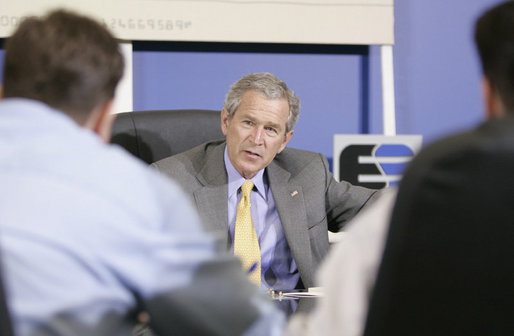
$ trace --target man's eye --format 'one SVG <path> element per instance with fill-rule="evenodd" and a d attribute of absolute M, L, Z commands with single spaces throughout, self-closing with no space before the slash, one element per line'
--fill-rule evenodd
<path fill-rule="evenodd" d="M 268 135 L 274 136 L 278 134 L 277 129 L 272 127 L 266 127 L 265 130 Z"/>

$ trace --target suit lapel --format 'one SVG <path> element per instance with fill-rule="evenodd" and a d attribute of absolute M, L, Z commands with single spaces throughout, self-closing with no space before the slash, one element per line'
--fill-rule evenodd
<path fill-rule="evenodd" d="M 223 154 L 225 146 L 225 141 L 206 153 L 206 160 L 202 170 L 198 173 L 197 178 L 199 182 L 203 187 L 193 193 L 197 208 L 209 231 L 222 233 L 219 238 L 221 246 L 225 247 L 229 245 L 228 236 L 228 217 L 227 200 L 228 196 L 227 187 L 227 177 L 224 163 Z"/>
<path fill-rule="evenodd" d="M 311 251 L 305 203 L 302 186 L 289 182 L 290 174 L 273 161 L 267 168 L 269 181 L 276 206 L 284 231 L 287 240 L 305 286 L 310 286 L 313 282 L 311 271 Z"/>
<path fill-rule="evenodd" d="M 229 246 L 228 235 L 228 226 L 227 222 L 228 218 L 227 201 L 227 185 L 220 185 L 218 186 L 206 186 L 194 192 L 195 201 L 199 212 L 205 223 L 208 230 L 215 234 L 220 241 L 220 246 L 222 247 Z"/>

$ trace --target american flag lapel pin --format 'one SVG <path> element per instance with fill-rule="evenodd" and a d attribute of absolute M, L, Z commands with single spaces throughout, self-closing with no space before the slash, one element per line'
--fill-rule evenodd
<path fill-rule="evenodd" d="M 298 193 L 298 191 L 297 190 L 293 190 L 295 191 L 291 192 L 291 197 L 293 197 L 297 195 Z"/>

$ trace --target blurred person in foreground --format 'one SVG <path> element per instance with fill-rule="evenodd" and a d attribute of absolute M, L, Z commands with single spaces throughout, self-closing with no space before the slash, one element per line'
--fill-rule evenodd
<path fill-rule="evenodd" d="M 110 112 L 116 86 L 123 73 L 123 59 L 117 41 L 102 25 L 91 19 L 68 11 L 56 10 L 41 18 L 31 17 L 24 20 L 5 44 L 3 95 L 0 105 L 0 233 L 1 260 L 9 306 L 16 335 L 130 335 L 136 322 L 136 313 L 143 311 L 148 313 L 150 326 L 159 335 L 273 335 L 281 332 L 284 318 L 260 290 L 249 282 L 237 259 L 228 254 L 220 254 L 213 239 L 203 230 L 195 210 L 177 186 L 117 147 L 106 144 L 114 116 Z"/>
<path fill-rule="evenodd" d="M 382 208 L 387 213 L 394 203 L 390 221 L 373 215 L 367 218 L 369 230 L 363 233 L 361 224 L 347 230 L 349 234 L 323 267 L 321 283 L 325 285 L 325 297 L 310 318 L 294 320 L 290 325 L 291 335 L 463 335 L 514 335 L 514 329 L 514 111 L 514 1 L 507 1 L 493 7 L 479 17 L 475 25 L 475 41 L 483 70 L 483 92 L 486 120 L 476 128 L 441 139 L 423 149 L 413 160 L 404 174 L 395 200 Z M 339 288 L 339 280 L 345 276 L 347 281 L 369 284 L 370 275 L 375 285 L 367 287 L 367 295 L 360 296 L 356 314 L 351 305 L 354 292 Z M 344 252 L 352 251 L 357 255 L 370 246 L 378 246 L 373 259 L 348 267 Z M 347 271 L 330 273 L 328 267 L 337 265 Z M 357 242 L 365 242 L 360 252 L 355 247 Z"/>

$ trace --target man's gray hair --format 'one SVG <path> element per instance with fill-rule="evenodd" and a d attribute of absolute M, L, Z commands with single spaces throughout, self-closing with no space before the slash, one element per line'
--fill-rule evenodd
<path fill-rule="evenodd" d="M 286 126 L 286 133 L 292 130 L 298 119 L 300 110 L 300 103 L 299 99 L 292 90 L 287 87 L 286 83 L 282 81 L 270 73 L 253 73 L 245 76 L 233 84 L 231 86 L 225 98 L 224 106 L 229 113 L 229 119 L 232 118 L 235 112 L 238 108 L 242 100 L 243 95 L 250 90 L 254 90 L 258 92 L 268 99 L 285 99 L 288 101 L 289 109 L 289 114 Z"/>

